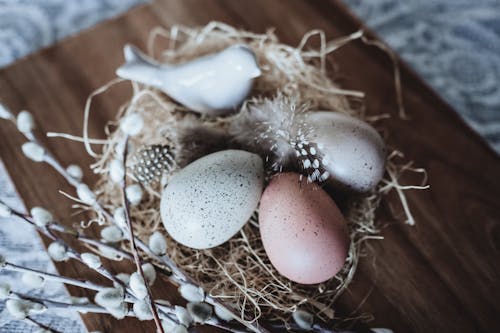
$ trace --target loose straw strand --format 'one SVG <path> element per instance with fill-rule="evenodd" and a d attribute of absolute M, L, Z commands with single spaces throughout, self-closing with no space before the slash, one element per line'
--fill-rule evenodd
<path fill-rule="evenodd" d="M 92 150 L 91 144 L 88 133 L 89 119 L 91 104 L 94 97 L 101 94 L 105 92 L 114 85 L 127 80 L 120 78 L 115 78 L 104 85 L 98 88 L 91 93 L 87 99 L 85 105 L 84 111 L 83 130 L 83 142 L 86 150 L 88 154 L 95 158 L 100 156 Z"/>

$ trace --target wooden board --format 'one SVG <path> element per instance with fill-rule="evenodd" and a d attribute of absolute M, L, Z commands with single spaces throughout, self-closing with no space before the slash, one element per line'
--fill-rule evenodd
<path fill-rule="evenodd" d="M 405 104 L 412 120 L 404 121 L 395 117 L 382 123 L 390 145 L 404 152 L 407 158 L 428 171 L 431 190 L 408 192 L 408 198 L 418 224 L 413 228 L 393 219 L 388 212 L 399 204 L 393 198 L 386 200 L 379 212 L 379 220 L 386 226 L 383 230 L 384 241 L 373 242 L 349 290 L 338 302 L 337 311 L 342 316 L 371 313 L 374 317 L 371 327 L 388 327 L 398 332 L 423 332 L 436 331 L 457 332 L 500 331 L 500 295 L 500 158 L 460 120 L 456 113 L 403 64 L 402 71 Z M 14 110 L 29 109 L 37 116 L 41 130 L 81 133 L 83 103 L 90 92 L 114 77 L 114 70 L 122 61 L 122 46 L 128 42 L 144 47 L 148 32 L 156 25 L 170 26 L 174 24 L 203 25 L 212 20 L 218 20 L 260 33 L 273 26 L 282 41 L 296 45 L 304 33 L 312 29 L 323 29 L 329 38 L 345 35 L 363 26 L 338 1 L 273 0 L 236 1 L 226 0 L 176 0 L 157 2 L 134 9 L 125 15 L 100 25 L 26 58 L 0 71 L 0 99 Z M 33 164 L 20 153 L 21 138 L 12 127 L 0 123 L 0 153 L 15 184 L 27 206 L 42 205 L 53 207 L 60 219 L 69 224 L 80 221 L 78 217 L 71 217 L 70 202 L 62 197 L 56 190 L 71 191 L 61 178 L 45 166 Z M 374 48 L 355 42 L 336 52 L 333 58 L 345 79 L 343 85 L 367 92 L 368 113 L 394 112 L 396 108 L 391 64 L 386 55 Z M 96 100 L 90 124 L 91 134 L 99 136 L 106 121 L 113 118 L 116 106 L 130 95 L 128 88 L 121 87 Z M 82 317 L 89 330 L 108 332 L 133 332 L 154 331 L 153 326 L 132 319 L 119 322 L 107 316 L 86 315 Z M 80 144 L 45 139 L 45 144 L 66 164 L 75 162 L 86 167 L 91 161 Z M 68 263 L 56 266 L 64 274 L 88 278 L 93 275 L 77 264 Z M 165 283 L 154 291 L 160 297 L 166 297 L 173 292 Z M 72 294 L 83 295 L 81 291 L 71 288 Z M 113 268 L 124 269 L 116 263 Z"/>

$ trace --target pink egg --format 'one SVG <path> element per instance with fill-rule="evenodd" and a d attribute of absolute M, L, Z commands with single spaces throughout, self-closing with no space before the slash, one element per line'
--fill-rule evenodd
<path fill-rule="evenodd" d="M 274 177 L 263 193 L 260 204 L 259 215 L 260 232 L 265 250 L 273 266 L 277 269 L 279 273 L 293 281 L 304 284 L 314 284 L 323 282 L 333 277 L 343 267 L 347 254 L 350 242 L 346 223 L 338 207 L 329 195 L 316 184 L 307 184 L 305 180 L 299 183 L 299 174 L 293 173 L 283 173 Z"/>

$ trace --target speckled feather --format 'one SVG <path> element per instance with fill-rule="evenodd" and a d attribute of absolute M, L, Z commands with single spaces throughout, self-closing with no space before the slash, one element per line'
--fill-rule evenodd
<path fill-rule="evenodd" d="M 146 184 L 160 179 L 163 173 L 173 170 L 176 164 L 173 156 L 171 147 L 167 145 L 151 145 L 140 148 L 133 156 L 133 161 L 132 170 L 135 176 L 141 183 Z"/>
<path fill-rule="evenodd" d="M 298 104 L 296 100 L 279 94 L 275 99 L 266 99 L 262 101 L 252 101 L 243 107 L 240 113 L 230 124 L 229 131 L 235 141 L 239 143 L 247 149 L 265 157 L 268 167 L 272 173 L 281 172 L 287 170 L 293 170 L 301 172 L 306 178 L 308 182 L 323 181 L 330 176 L 323 166 L 321 152 L 317 144 L 309 140 L 310 134 L 313 129 L 300 115 L 306 113 L 308 108 L 307 104 Z"/>

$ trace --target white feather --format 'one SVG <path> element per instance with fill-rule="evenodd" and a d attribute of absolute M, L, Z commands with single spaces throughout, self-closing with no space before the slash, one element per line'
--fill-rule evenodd
<path fill-rule="evenodd" d="M 269 159 L 273 170 L 278 171 L 287 167 L 294 161 L 295 151 L 294 146 L 299 143 L 304 139 L 304 134 L 308 132 L 308 126 L 295 115 L 306 111 L 307 105 L 298 106 L 297 100 L 279 94 L 274 99 L 254 100 L 243 106 L 239 115 L 234 118 L 229 127 L 229 131 L 236 141 L 247 148 L 249 150 Z"/>

